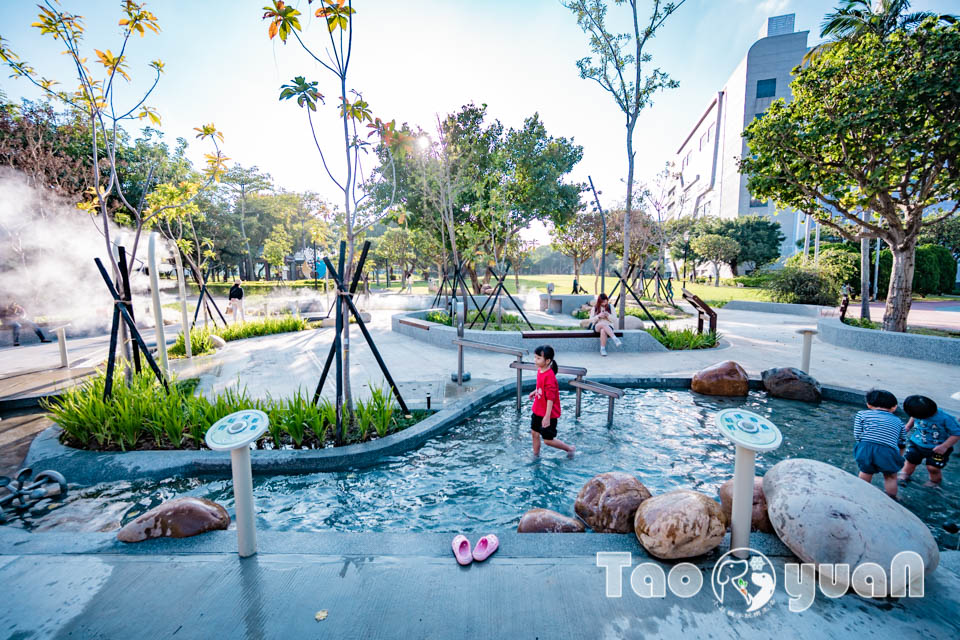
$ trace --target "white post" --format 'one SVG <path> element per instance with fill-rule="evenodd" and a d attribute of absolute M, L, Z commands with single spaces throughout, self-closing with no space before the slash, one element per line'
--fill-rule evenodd
<path fill-rule="evenodd" d="M 247 445 L 231 450 L 231 462 L 235 501 L 235 507 L 238 541 L 238 552 L 241 557 L 248 557 L 256 554 L 256 542 L 255 511 L 253 495 L 250 449 Z"/>
<path fill-rule="evenodd" d="M 755 451 L 738 445 L 736 447 L 731 524 L 731 549 L 748 548 L 751 528 L 755 463 Z M 740 558 L 745 558 L 750 554 L 745 551 L 740 551 L 733 554 Z"/>
<path fill-rule="evenodd" d="M 152 232 L 149 237 L 148 260 L 152 297 L 152 304 L 156 326 L 155 331 L 155 338 L 160 368 L 166 378 L 169 372 L 161 304 L 160 300 L 158 264 L 156 254 L 157 232 Z M 62 347 L 62 351 L 65 355 L 65 343 Z"/>
<path fill-rule="evenodd" d="M 811 351 L 813 336 L 819 332 L 815 329 L 800 329 L 796 332 L 803 335 L 803 340 L 801 364 L 800 370 L 805 373 L 809 374 Z"/>
<path fill-rule="evenodd" d="M 192 360 L 192 348 L 190 336 L 190 324 L 187 305 L 184 275 L 183 267 L 178 248 L 174 246 L 173 253 L 175 258 L 178 282 L 179 301 L 181 308 L 182 331 L 184 336 L 186 357 Z"/>
<path fill-rule="evenodd" d="M 65 327 L 58 327 L 56 330 L 61 362 L 61 366 L 64 368 L 69 368 L 69 360 L 67 351 L 65 331 Z"/>

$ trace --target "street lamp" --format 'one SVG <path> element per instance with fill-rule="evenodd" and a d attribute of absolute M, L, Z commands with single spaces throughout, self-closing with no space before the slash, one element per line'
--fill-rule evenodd
<path fill-rule="evenodd" d="M 683 236 L 684 242 L 683 269 L 683 285 L 684 289 L 686 285 L 687 255 L 689 246 L 690 230 L 684 232 Z"/>
<path fill-rule="evenodd" d="M 599 192 L 595 189 L 591 176 L 587 176 L 594 195 L 595 203 L 593 210 L 600 213 L 602 222 L 602 245 L 601 268 L 601 286 L 600 293 L 605 293 L 605 260 L 607 240 L 606 241 L 607 232 L 606 227 L 605 214 L 599 202 Z"/>

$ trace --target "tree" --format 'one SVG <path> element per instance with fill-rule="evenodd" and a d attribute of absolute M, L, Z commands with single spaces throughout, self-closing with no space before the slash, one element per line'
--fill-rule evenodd
<path fill-rule="evenodd" d="M 269 173 L 260 173 L 256 166 L 245 168 L 238 164 L 233 167 L 224 175 L 222 182 L 237 198 L 240 208 L 239 220 L 240 224 L 240 232 L 244 243 L 245 251 L 244 265 L 246 272 L 246 278 L 253 279 L 253 266 L 249 240 L 246 231 L 245 225 L 247 198 L 248 194 L 255 194 L 259 192 L 273 189 L 272 178 Z"/>
<path fill-rule="evenodd" d="M 159 126 L 160 118 L 156 110 L 144 104 L 157 85 L 164 67 L 160 60 L 154 60 L 149 65 L 155 73 L 153 84 L 128 110 L 117 108 L 122 99 L 117 90 L 121 80 L 131 82 L 126 51 L 131 36 L 136 33 L 142 37 L 148 32 L 159 33 L 158 18 L 141 4 L 128 0 L 122 4 L 123 17 L 119 22 L 122 37 L 118 55 L 107 50 L 94 49 L 94 55 L 86 56 L 79 49 L 86 31 L 82 16 L 58 9 L 59 4 L 50 0 L 43 0 L 37 22 L 31 25 L 60 43 L 76 72 L 79 85 L 74 92 L 55 90 L 56 81 L 42 76 L 7 45 L 7 41 L 0 36 L 0 60 L 12 70 L 14 77 L 26 79 L 52 97 L 81 113 L 91 133 L 90 156 L 91 186 L 87 190 L 88 199 L 78 204 L 79 208 L 93 216 L 98 216 L 108 255 L 118 273 L 119 267 L 113 257 L 110 222 L 111 213 L 109 204 L 113 198 L 118 199 L 136 230 L 134 240 L 128 255 L 128 271 L 133 269 L 141 232 L 156 221 L 155 217 L 170 209 L 176 210 L 187 202 L 171 202 L 144 212 L 146 198 L 141 198 L 133 205 L 125 192 L 119 170 L 118 153 L 122 145 L 124 135 L 121 123 L 143 119 Z M 226 159 L 216 143 L 224 138 L 212 123 L 195 129 L 200 139 L 210 138 L 216 153 L 207 154 L 207 182 L 191 192 L 193 198 L 198 197 L 201 190 L 218 180 L 225 168 Z M 89 57 L 102 66 L 105 77 L 98 80 L 86 63 Z M 147 192 L 153 176 L 149 173 L 142 193 Z"/>
<path fill-rule="evenodd" d="M 899 30 L 906 31 L 911 30 L 930 17 L 948 23 L 956 23 L 956 17 L 948 14 L 940 15 L 927 11 L 905 13 L 911 4 L 910 0 L 843 0 L 843 4 L 832 13 L 827 15 L 821 25 L 821 37 L 833 37 L 839 40 L 854 39 L 865 34 L 872 34 L 882 39 Z"/>
<path fill-rule="evenodd" d="M 919 242 L 937 244 L 947 248 L 951 252 L 955 259 L 960 259 L 960 217 L 953 217 L 941 221 L 922 230 Z"/>
<path fill-rule="evenodd" d="M 704 228 L 705 233 L 714 233 L 734 240 L 740 245 L 740 251 L 725 261 L 730 268 L 733 275 L 737 276 L 739 266 L 745 263 L 752 263 L 754 269 L 776 261 L 780 256 L 780 248 L 785 238 L 781 231 L 781 226 L 779 222 L 760 216 L 745 216 L 726 219 L 702 219 L 701 224 Z"/>
<path fill-rule="evenodd" d="M 635 211 L 629 223 L 631 228 L 629 232 L 633 239 L 628 245 L 626 229 L 627 217 L 625 208 L 621 207 L 607 213 L 608 229 L 608 250 L 620 256 L 628 268 L 620 273 L 626 278 L 632 267 L 633 271 L 633 281 L 632 286 L 636 286 L 636 282 L 643 274 L 644 266 L 651 254 L 655 252 L 659 236 L 656 224 L 646 212 L 641 210 Z M 629 248 L 630 253 L 629 257 L 624 255 L 625 243 Z M 620 296 L 622 301 L 625 296 Z"/>
<path fill-rule="evenodd" d="M 282 279 L 283 268 L 287 257 L 291 251 L 293 246 L 293 241 L 286 229 L 281 225 L 276 225 L 269 236 L 264 243 L 263 254 L 264 260 L 269 264 L 277 268 L 278 274 L 278 278 Z"/>
<path fill-rule="evenodd" d="M 598 212 L 581 211 L 565 224 L 554 228 L 551 234 L 553 240 L 551 247 L 562 254 L 571 258 L 573 262 L 575 280 L 581 282 L 581 266 L 593 256 L 601 246 L 601 236 L 599 232 L 601 223 Z"/>
<path fill-rule="evenodd" d="M 960 116 L 960 25 L 944 26 L 929 18 L 913 32 L 897 31 L 884 40 L 867 33 L 852 42 L 839 42 L 794 75 L 791 103 L 774 102 L 762 118 L 754 120 L 743 132 L 751 152 L 740 161 L 740 171 L 748 175 L 748 188 L 754 197 L 772 199 L 780 208 L 792 207 L 812 216 L 850 241 L 880 237 L 893 249 L 893 266 L 882 327 L 887 330 L 904 332 L 910 307 L 916 242 L 922 230 L 954 215 L 960 205 L 960 166 L 957 162 Z"/>
<path fill-rule="evenodd" d="M 612 34 L 606 26 L 608 3 L 603 0 L 567 0 L 562 4 L 574 13 L 581 28 L 589 37 L 591 50 L 596 59 L 591 56 L 585 57 L 577 62 L 581 78 L 595 81 L 612 96 L 625 117 L 626 131 L 627 179 L 624 219 L 622 274 L 625 278 L 629 264 L 632 224 L 635 153 L 633 147 L 633 136 L 640 112 L 651 103 L 653 94 L 662 88 L 676 88 L 680 84 L 658 68 L 643 77 L 643 66 L 651 61 L 652 55 L 644 49 L 670 15 L 684 4 L 685 0 L 674 2 L 651 0 L 652 6 L 649 18 L 642 27 L 638 11 L 638 0 L 614 0 L 615 5 L 628 4 L 631 10 L 633 33 Z M 619 314 L 620 319 L 619 328 L 624 328 L 626 296 L 621 296 Z"/>
<path fill-rule="evenodd" d="M 714 286 L 719 286 L 720 276 L 720 264 L 735 260 L 741 249 L 739 243 L 735 240 L 715 234 L 706 234 L 691 239 L 691 248 L 706 260 L 713 264 L 715 272 L 715 279 Z"/>
<path fill-rule="evenodd" d="M 417 256 L 413 244 L 413 240 L 409 231 L 402 227 L 388 228 L 383 235 L 379 237 L 377 245 L 377 254 L 382 257 L 388 266 L 399 266 L 402 272 L 401 283 L 405 281 L 406 277 L 415 270 L 417 263 Z"/>

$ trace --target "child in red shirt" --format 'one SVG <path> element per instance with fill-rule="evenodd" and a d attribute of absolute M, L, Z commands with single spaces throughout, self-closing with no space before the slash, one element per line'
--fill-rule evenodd
<path fill-rule="evenodd" d="M 531 430 L 534 456 L 539 456 L 541 436 L 545 445 L 566 451 L 569 457 L 573 458 L 575 447 L 556 439 L 558 419 L 561 413 L 558 385 L 555 375 L 558 367 L 554 360 L 554 349 L 546 344 L 536 347 L 534 361 L 538 368 L 537 375 L 536 390 L 529 396 L 533 403 L 533 413 L 531 425 Z"/>

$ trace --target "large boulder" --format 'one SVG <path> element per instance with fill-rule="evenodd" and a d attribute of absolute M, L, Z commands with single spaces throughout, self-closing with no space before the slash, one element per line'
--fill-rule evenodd
<path fill-rule="evenodd" d="M 518 533 L 581 533 L 585 531 L 585 525 L 580 520 L 566 516 L 551 510 L 540 508 L 536 508 L 526 512 L 521 518 L 517 529 Z"/>
<path fill-rule="evenodd" d="M 777 397 L 808 402 L 820 402 L 822 395 L 821 386 L 817 380 L 800 370 L 792 367 L 768 369 L 761 373 L 765 390 L 772 396 Z"/>
<path fill-rule="evenodd" d="M 226 342 L 221 336 L 214 334 L 209 334 L 209 340 L 212 346 L 216 349 L 220 349 L 226 347 Z"/>
<path fill-rule="evenodd" d="M 754 481 L 752 505 L 751 530 L 767 533 L 774 532 L 767 513 L 767 505 L 763 489 L 763 477 L 755 477 Z M 721 508 L 729 523 L 731 519 L 733 496 L 733 480 L 731 479 L 721 485 L 718 492 L 721 502 Z"/>
<path fill-rule="evenodd" d="M 727 526 L 727 520 L 717 502 L 706 495 L 690 490 L 680 489 L 653 497 L 643 502 L 637 510 L 634 519 L 634 530 L 639 542 L 653 556 L 663 559 L 691 558 L 707 553 L 715 548 L 723 541 Z"/>
<path fill-rule="evenodd" d="M 621 472 L 609 472 L 600 474 L 590 479 L 579 492 L 575 504 L 575 512 L 590 528 L 599 533 L 628 533 L 632 530 L 634 514 L 639 505 L 652 496 L 646 487 L 634 476 Z"/>
<path fill-rule="evenodd" d="M 787 547 L 805 563 L 824 564 L 848 564 L 852 575 L 857 566 L 870 562 L 879 564 L 891 579 L 888 589 L 903 589 L 905 572 L 891 572 L 891 562 L 897 554 L 907 551 L 916 552 L 922 559 L 926 573 L 933 571 L 939 563 L 938 545 L 928 528 L 918 517 L 885 494 L 882 490 L 845 471 L 815 460 L 793 458 L 776 463 L 763 477 L 763 488 L 767 501 L 770 520 L 777 534 Z M 870 591 L 866 584 L 859 584 L 864 593 Z"/>
<path fill-rule="evenodd" d="M 691 382 L 691 390 L 701 394 L 717 396 L 747 396 L 749 389 L 749 383 L 746 371 L 737 363 L 733 361 L 725 361 L 706 368 L 696 373 Z"/>
<path fill-rule="evenodd" d="M 131 543 L 159 537 L 183 538 L 218 529 L 227 529 L 231 518 L 223 506 L 206 499 L 190 497 L 182 497 L 165 502 L 143 514 L 119 530 L 117 537 L 119 541 Z"/>
<path fill-rule="evenodd" d="M 624 330 L 644 330 L 644 325 L 643 321 L 639 318 L 635 316 L 631 315 L 626 315 L 624 321 Z M 616 322 L 615 324 L 617 327 L 618 325 Z"/>

